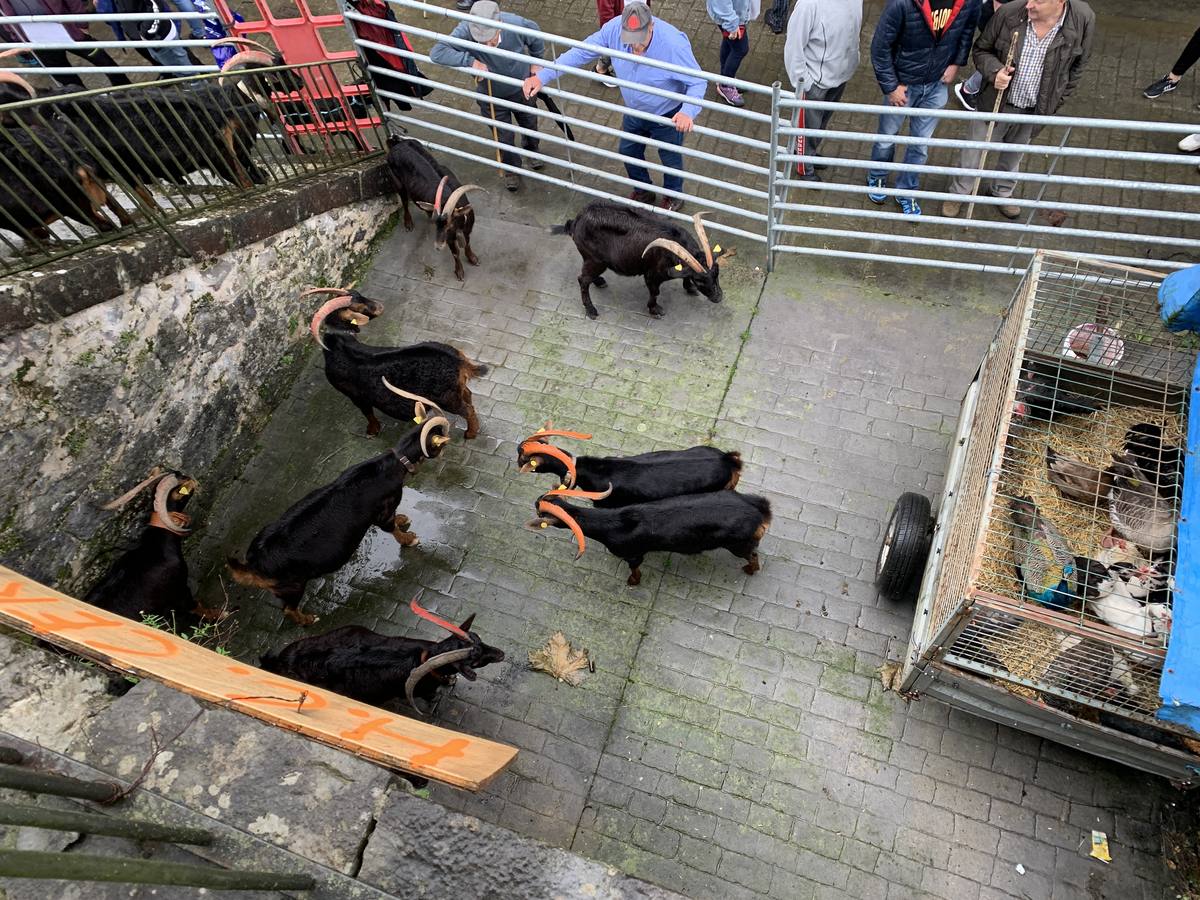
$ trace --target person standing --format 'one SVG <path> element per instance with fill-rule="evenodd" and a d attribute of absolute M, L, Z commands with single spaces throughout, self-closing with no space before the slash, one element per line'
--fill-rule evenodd
<path fill-rule="evenodd" d="M 1091 52 L 1095 28 L 1095 14 L 1084 0 L 1016 0 L 999 9 L 977 43 L 973 58 L 985 81 L 978 100 L 985 109 L 993 108 L 997 91 L 1005 91 L 1000 113 L 1046 116 L 1055 114 L 1076 88 Z M 997 122 L 990 141 L 1005 144 L 1028 144 L 1035 138 L 1042 126 L 1038 124 Z M 993 197 L 1007 198 L 1013 195 L 1016 179 L 993 176 L 990 191 Z M 1016 151 L 1001 151 L 996 169 L 1010 173 L 1018 171 L 1023 154 Z M 987 141 L 987 120 L 982 118 L 969 121 L 965 140 L 977 142 Z M 951 180 L 949 192 L 969 196 L 975 187 L 975 177 L 960 174 Z M 960 152 L 959 167 L 978 168 L 983 151 L 966 148 Z M 956 200 L 942 203 L 942 215 L 956 218 L 963 204 Z M 1022 210 L 1014 204 L 999 205 L 998 210 L 1005 218 L 1016 219 Z M 1015 32 L 1018 38 L 1013 67 L 1005 65 Z"/>
<path fill-rule="evenodd" d="M 706 6 L 709 17 L 721 31 L 722 39 L 719 59 L 721 77 L 732 80 L 750 49 L 747 24 L 757 18 L 760 12 L 760 0 L 706 0 Z M 716 90 L 725 101 L 735 107 L 742 107 L 746 104 L 739 90 L 732 84 L 718 84 Z"/>
<path fill-rule="evenodd" d="M 544 53 L 544 42 L 536 35 L 526 35 L 484 24 L 461 22 L 451 31 L 451 37 L 474 41 L 475 47 L 463 47 L 439 41 L 431 50 L 430 57 L 435 64 L 451 67 L 470 68 L 477 72 L 478 103 L 483 116 L 508 125 L 514 120 L 519 127 L 534 132 L 538 131 L 538 118 L 526 108 L 533 105 L 523 93 L 524 81 L 542 70 L 539 65 L 488 53 L 486 48 L 495 48 L 541 59 Z M 539 24 L 514 14 L 502 12 L 495 0 L 478 0 L 469 9 L 472 16 L 539 31 Z M 510 128 L 492 128 L 496 140 L 511 147 L 515 145 L 515 134 Z M 518 168 L 522 168 L 522 157 L 509 148 L 501 152 L 502 163 Z M 521 176 L 515 172 L 505 172 L 505 187 L 513 193 L 521 188 Z M 532 152 L 538 151 L 539 141 L 535 136 L 522 135 L 522 147 Z M 522 81 L 521 85 L 511 85 L 487 77 L 487 72 Z M 530 169 L 539 170 L 544 166 L 540 160 L 530 159 Z M 520 105 L 526 109 L 513 109 L 497 100 Z"/>
<path fill-rule="evenodd" d="M 863 16 L 862 0 L 798 0 L 788 22 L 784 53 L 785 68 L 793 89 L 802 95 L 802 99 L 832 102 L 839 101 L 860 60 L 859 42 Z M 814 129 L 827 129 L 833 110 L 804 109 L 801 113 L 801 126 Z M 802 135 L 797 139 L 797 153 L 816 156 L 822 137 Z M 820 181 L 812 163 L 800 163 L 798 167 L 801 179 Z"/>
<path fill-rule="evenodd" d="M 945 105 L 949 84 L 953 82 L 959 68 L 967 62 L 980 5 L 972 0 L 887 0 L 871 42 L 871 58 L 876 77 L 888 105 L 913 109 L 940 109 Z M 895 142 L 886 139 L 900 132 L 907 117 L 911 136 L 924 139 L 932 136 L 938 119 L 931 116 L 888 114 L 880 115 L 879 132 L 882 137 L 873 147 L 870 159 L 877 163 L 890 163 L 894 160 Z M 928 145 L 910 143 L 905 150 L 904 163 L 911 166 L 923 166 L 928 156 Z M 896 189 L 915 192 L 920 184 L 917 171 L 900 171 L 896 178 Z M 887 188 L 888 169 L 872 168 L 867 177 L 868 188 Z M 915 197 L 898 196 L 897 201 L 904 215 L 921 215 L 921 208 Z M 868 193 L 868 199 L 877 204 L 885 203 L 887 195 L 876 191 Z"/>
<path fill-rule="evenodd" d="M 600 56 L 603 49 L 615 50 L 701 72 L 687 36 L 664 20 L 652 16 L 648 6 L 640 0 L 626 4 L 620 19 L 614 18 L 584 41 L 588 46 L 573 47 L 524 82 L 524 95 L 531 99 L 546 85 L 558 78 L 564 68 L 584 68 Z M 649 138 L 667 144 L 682 145 L 684 134 L 691 131 L 701 108 L 695 103 L 656 95 L 622 86 L 622 100 L 631 111 L 623 116 L 622 128 L 626 135 L 619 143 L 619 151 L 631 159 L 624 164 L 629 178 L 653 188 L 648 170 L 636 163 L 645 160 L 646 145 L 641 139 Z M 708 82 L 698 74 L 691 76 L 615 57 L 611 60 L 615 75 L 621 79 L 685 95 L 692 101 L 702 99 Z M 657 150 L 663 166 L 682 171 L 682 155 L 664 147 Z M 652 191 L 639 187 L 630 194 L 632 200 L 653 204 L 657 198 Z M 682 177 L 665 173 L 663 180 L 664 190 L 679 192 L 682 187 Z M 684 205 L 681 198 L 664 197 L 661 206 L 676 212 Z"/>
<path fill-rule="evenodd" d="M 976 111 L 978 94 L 982 86 L 983 76 L 977 69 L 969 78 L 962 82 L 957 83 L 954 87 L 954 93 L 960 104 L 967 110 Z M 994 13 L 1001 5 L 1012 0 L 981 0 L 980 14 L 977 28 L 981 34 Z"/>
<path fill-rule="evenodd" d="M 0 27 L 0 31 L 9 29 L 8 36 L 16 38 L 15 42 L 27 42 L 33 44 L 71 43 L 70 49 L 49 49 L 35 46 L 32 51 L 42 65 L 49 68 L 69 68 L 68 53 L 99 67 L 116 67 L 120 65 L 105 49 L 87 46 L 97 40 L 86 30 L 86 23 L 28 22 L 20 26 L 12 25 Z M 85 14 L 93 11 L 89 0 L 0 0 L 0 14 L 7 16 L 25 15 L 36 16 Z M 72 74 L 61 74 L 53 77 L 59 83 L 83 87 L 82 77 Z M 122 73 L 112 73 L 104 76 L 113 86 L 130 84 L 130 79 Z"/>
<path fill-rule="evenodd" d="M 1155 99 L 1176 89 L 1183 76 L 1200 58 L 1200 28 L 1197 28 L 1174 65 L 1167 74 L 1144 89 L 1143 96 L 1148 99 Z"/>

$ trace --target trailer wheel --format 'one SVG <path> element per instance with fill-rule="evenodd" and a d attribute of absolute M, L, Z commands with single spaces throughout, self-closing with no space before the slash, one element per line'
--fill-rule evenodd
<path fill-rule="evenodd" d="M 915 577 L 924 567 L 931 543 L 933 521 L 930 503 L 926 497 L 912 491 L 899 496 L 885 531 L 876 566 L 875 587 L 889 599 L 900 599 Z"/>

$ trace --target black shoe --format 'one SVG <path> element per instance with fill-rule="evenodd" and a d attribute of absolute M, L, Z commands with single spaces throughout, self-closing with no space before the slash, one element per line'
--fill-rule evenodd
<path fill-rule="evenodd" d="M 1148 99 L 1156 99 L 1164 94 L 1175 90 L 1178 86 L 1178 82 L 1171 80 L 1167 75 L 1146 87 L 1143 91 L 1143 96 Z"/>
<path fill-rule="evenodd" d="M 798 178 L 801 180 L 816 182 L 820 182 L 823 180 L 819 174 L 814 171 L 809 173 L 801 173 Z"/>
<path fill-rule="evenodd" d="M 628 195 L 629 200 L 655 205 L 657 202 L 657 196 L 652 192 L 641 189 L 635 189 Z"/>
<path fill-rule="evenodd" d="M 538 171 L 544 168 L 544 163 L 542 160 L 532 157 L 524 159 L 524 165 L 528 166 L 531 170 Z M 538 152 L 538 148 L 525 146 L 524 149 L 532 153 Z"/>
<path fill-rule="evenodd" d="M 505 187 L 510 192 L 517 192 L 521 186 L 521 178 L 519 174 L 513 173 L 506 173 L 504 176 Z"/>

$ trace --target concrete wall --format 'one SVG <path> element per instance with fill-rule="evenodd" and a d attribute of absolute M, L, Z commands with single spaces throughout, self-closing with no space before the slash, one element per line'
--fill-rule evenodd
<path fill-rule="evenodd" d="M 370 178 L 365 170 L 332 178 L 317 187 L 282 188 L 243 207 L 186 223 L 177 230 L 185 242 L 202 250 L 193 260 L 175 255 L 165 236 L 152 233 L 81 256 L 53 272 L 0 284 L 0 421 L 4 465 L 0 467 L 0 562 L 70 593 L 83 593 L 125 538 L 144 521 L 145 504 L 134 504 L 119 516 L 98 507 L 141 479 L 156 464 L 182 469 L 201 481 L 195 505 L 202 513 L 223 484 L 236 474 L 249 447 L 314 345 L 305 331 L 312 304 L 299 305 L 297 295 L 306 286 L 344 283 L 368 257 L 372 241 L 387 228 L 396 202 L 386 195 L 375 164 Z M 312 200 L 318 194 L 327 209 L 313 213 Z"/>

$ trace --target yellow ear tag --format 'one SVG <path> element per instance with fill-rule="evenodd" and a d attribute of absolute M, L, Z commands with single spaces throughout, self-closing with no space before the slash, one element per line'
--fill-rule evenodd
<path fill-rule="evenodd" d="M 544 521 L 540 523 L 540 527 L 544 529 L 548 527 L 548 523 Z"/>
<path fill-rule="evenodd" d="M 190 492 L 190 488 L 186 485 L 179 487 L 178 492 L 181 495 L 186 495 Z"/>
<path fill-rule="evenodd" d="M 680 264 L 676 264 L 674 268 L 678 271 L 682 271 L 684 265 Z"/>
<path fill-rule="evenodd" d="M 422 424 L 423 420 L 424 419 L 420 416 L 415 416 L 413 420 L 415 424 Z"/>
<path fill-rule="evenodd" d="M 721 246 L 717 243 L 712 249 L 714 253 L 718 253 L 721 252 Z"/>
<path fill-rule="evenodd" d="M 532 459 L 528 464 L 531 469 L 536 469 L 538 465 L 538 459 Z"/>
<path fill-rule="evenodd" d="M 557 487 L 556 490 L 562 490 L 566 489 L 566 485 L 564 483 L 560 483 Z"/>

